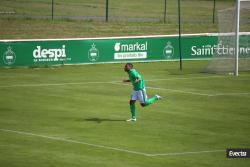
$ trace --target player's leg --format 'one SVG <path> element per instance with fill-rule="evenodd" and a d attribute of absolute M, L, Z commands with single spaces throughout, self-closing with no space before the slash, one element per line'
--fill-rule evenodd
<path fill-rule="evenodd" d="M 131 98 L 130 99 L 130 103 L 129 101 L 130 105 L 131 119 L 126 120 L 128 121 L 136 121 L 136 112 L 135 103 L 137 99 L 137 91 L 132 91 Z"/>
<path fill-rule="evenodd" d="M 136 119 L 136 111 L 135 104 L 136 100 L 130 100 L 130 105 L 131 117 L 132 119 Z"/>
<path fill-rule="evenodd" d="M 147 98 L 146 89 L 142 89 L 140 95 L 141 93 L 140 97 L 142 97 L 142 100 L 140 100 L 141 106 L 144 107 L 145 107 L 153 103 L 157 100 L 161 99 L 162 98 L 158 95 L 154 95 L 152 98 L 148 99 Z"/>

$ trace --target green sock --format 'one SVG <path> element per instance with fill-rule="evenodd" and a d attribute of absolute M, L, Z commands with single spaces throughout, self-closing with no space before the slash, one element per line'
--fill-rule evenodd
<path fill-rule="evenodd" d="M 144 104 L 144 106 L 147 106 L 153 103 L 157 100 L 157 97 L 155 96 L 147 100 Z"/>
<path fill-rule="evenodd" d="M 135 104 L 131 104 L 133 105 L 130 105 L 130 110 L 131 112 L 132 118 L 136 118 L 136 113 Z"/>

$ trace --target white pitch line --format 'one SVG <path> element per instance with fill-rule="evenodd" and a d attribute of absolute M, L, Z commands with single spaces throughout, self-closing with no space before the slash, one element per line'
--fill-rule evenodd
<path fill-rule="evenodd" d="M 100 82 L 96 81 L 98 82 L 92 81 L 94 82 L 73 82 L 69 83 L 71 82 L 67 83 L 49 83 L 33 84 L 23 84 L 7 85 L 0 85 L 0 88 L 18 87 L 38 87 L 53 86 L 58 86 L 73 85 L 79 85 L 94 84 L 111 83 L 116 82 L 120 82 L 122 81 L 118 81 L 108 82 L 109 81 Z"/>
<path fill-rule="evenodd" d="M 230 96 L 239 95 L 249 95 L 250 93 L 250 92 L 237 92 L 235 93 L 219 93 L 211 95 L 213 96 L 229 96 L 232 95 Z"/>
<path fill-rule="evenodd" d="M 146 153 L 135 151 L 133 151 L 125 149 L 113 147 L 101 145 L 85 142 L 69 139 L 62 138 L 49 136 L 37 134 L 32 133 L 28 132 L 19 131 L 7 129 L 0 129 L 0 131 L 5 132 L 14 133 L 22 135 L 38 137 L 47 139 L 59 141 L 71 143 L 80 144 L 103 149 L 111 150 L 128 153 L 133 154 L 135 154 L 149 157 L 162 156 L 176 156 L 180 155 L 197 154 L 208 153 L 219 152 L 226 151 L 224 150 L 216 150 L 198 151 L 181 152 L 171 153 L 160 153 L 154 154 Z"/>
<path fill-rule="evenodd" d="M 173 89 L 162 88 L 156 87 L 152 87 L 148 86 L 145 88 L 159 90 L 164 90 L 174 92 L 182 93 L 186 94 L 190 94 L 204 96 L 214 96 L 212 94 L 208 94 L 195 92 L 186 91 Z M 132 86 L 130 84 L 118 83 L 113 83 L 115 82 L 111 83 L 112 84 L 121 85 Z"/>
<path fill-rule="evenodd" d="M 189 77 L 175 78 L 168 78 L 158 79 L 154 79 L 144 80 L 148 82 L 148 81 L 152 82 L 150 81 L 159 81 L 163 80 L 161 81 L 170 80 L 181 80 L 196 79 L 211 78 L 219 78 L 226 77 L 228 76 L 214 75 L 212 76 L 202 76 L 198 77 L 200 76 L 196 77 Z"/>
<path fill-rule="evenodd" d="M 147 88 L 159 90 L 163 90 L 175 92 L 189 94 L 197 95 L 204 96 L 212 96 L 214 95 L 208 94 L 195 92 L 187 91 L 172 89 L 163 88 L 153 87 L 147 87 Z"/>
<path fill-rule="evenodd" d="M 225 153 L 225 150 L 208 150 L 206 151 L 197 151 L 193 152 L 195 151 L 183 152 L 172 153 L 168 153 L 154 154 L 149 155 L 151 156 L 172 156 L 181 155 L 192 154 L 196 154 L 207 153 L 220 152 L 224 151 Z"/>
<path fill-rule="evenodd" d="M 163 88 L 153 87 L 148 87 L 146 88 L 154 89 L 170 91 L 175 92 L 189 94 L 204 96 L 214 97 L 215 96 L 228 96 L 243 95 L 249 95 L 250 93 L 250 92 L 244 92 L 228 93 L 218 93 L 210 94 L 202 93 L 187 91 L 180 90 L 170 89 Z M 113 82 L 112 84 L 114 84 Z"/>
<path fill-rule="evenodd" d="M 37 87 L 54 86 L 62 86 L 73 85 L 77 85 L 96 84 L 112 84 L 123 85 L 127 85 L 129 84 L 124 84 L 120 81 L 91 81 L 89 82 L 77 82 L 59 83 L 50 83 L 32 84 L 24 84 L 6 85 L 0 85 L 0 88 L 4 88 L 19 87 Z M 163 90 L 181 93 L 197 95 L 204 96 L 217 96 L 236 95 L 246 95 L 250 94 L 250 92 L 231 93 L 218 93 L 210 94 L 194 92 L 181 90 L 173 89 L 162 88 L 154 87 L 148 87 L 146 88 L 154 89 Z M 222 77 L 226 77 L 224 76 L 207 76 L 203 77 L 198 77 L 180 78 L 172 78 L 158 79 L 154 79 L 144 80 L 147 82 L 161 81 L 168 80 L 173 80 L 196 79 L 207 78 Z"/>
<path fill-rule="evenodd" d="M 218 93 L 210 94 L 195 92 L 181 90 L 173 89 L 164 88 L 154 87 L 147 86 L 146 88 L 158 90 L 163 90 L 172 92 L 176 92 L 186 94 L 190 94 L 202 96 L 214 97 L 215 96 L 228 96 L 243 95 L 249 95 L 250 93 L 250 92 L 240 92 L 236 93 L 238 92 L 234 93 Z M 122 85 L 131 86 L 130 84 L 120 83 L 114 82 L 110 82 L 110 84 Z"/>
<path fill-rule="evenodd" d="M 88 142 L 84 142 L 75 140 L 62 138 L 49 136 L 37 134 L 32 133 L 28 132 L 19 131 L 6 129 L 0 129 L 0 131 L 7 132 L 9 132 L 23 135 L 32 136 L 48 139 L 59 141 L 67 142 L 72 143 L 80 144 L 94 147 L 99 148 L 107 149 L 110 150 L 114 150 L 116 151 L 129 153 L 134 154 L 146 156 L 150 156 L 150 154 L 134 151 L 129 150 L 120 148 L 113 147 L 101 145 L 89 143 Z"/>
<path fill-rule="evenodd" d="M 89 81 L 91 82 L 88 81 L 84 82 L 77 82 L 55 83 L 48 83 L 32 84 L 22 84 L 6 85 L 0 85 L 0 88 L 19 87 L 34 87 L 51 86 L 57 86 L 74 85 L 78 85 L 91 84 L 114 83 L 119 83 L 122 81 Z M 222 77 L 226 77 L 224 76 L 205 76 L 203 77 L 197 77 L 181 78 L 168 78 L 158 79 L 154 79 L 144 80 L 148 82 L 156 81 L 173 80 L 190 79 L 194 79 L 207 78 Z"/>

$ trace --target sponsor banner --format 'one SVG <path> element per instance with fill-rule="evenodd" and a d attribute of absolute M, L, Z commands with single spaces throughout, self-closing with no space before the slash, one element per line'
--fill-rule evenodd
<path fill-rule="evenodd" d="M 26 66 L 47 65 L 91 63 L 120 62 L 135 61 L 179 60 L 179 55 L 178 36 L 171 36 L 157 36 L 141 37 L 107 38 L 85 39 L 46 40 L 8 41 L 0 41 L 0 66 Z M 191 60 L 202 59 L 208 59 L 216 54 L 217 56 L 234 53 L 234 48 L 230 48 L 228 44 L 218 41 L 218 37 L 214 34 L 191 34 L 191 35 L 182 35 L 182 47 L 183 59 Z M 250 52 L 250 46 L 240 46 L 240 57 L 249 56 Z M 250 33 L 246 33 L 240 37 L 240 40 L 244 40 L 249 41 L 250 37 Z"/>

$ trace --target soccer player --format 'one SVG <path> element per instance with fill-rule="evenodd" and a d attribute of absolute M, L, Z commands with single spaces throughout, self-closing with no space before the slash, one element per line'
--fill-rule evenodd
<path fill-rule="evenodd" d="M 161 96 L 157 95 L 154 95 L 152 98 L 148 99 L 147 100 L 147 96 L 144 81 L 142 76 L 133 68 L 133 64 L 129 63 L 127 63 L 124 68 L 124 71 L 128 73 L 129 79 L 123 80 L 123 82 L 131 82 L 133 86 L 133 89 L 130 100 L 130 106 L 131 118 L 126 121 L 136 121 L 136 111 L 135 104 L 136 100 L 138 100 L 143 108 L 153 103 L 157 100 L 161 99 Z"/>

